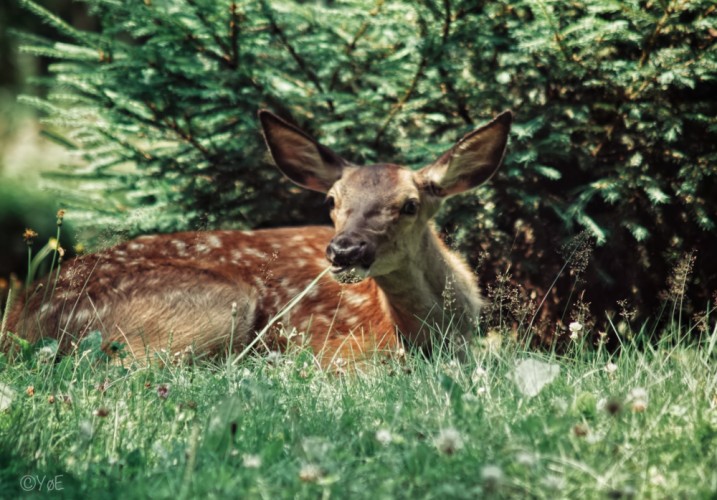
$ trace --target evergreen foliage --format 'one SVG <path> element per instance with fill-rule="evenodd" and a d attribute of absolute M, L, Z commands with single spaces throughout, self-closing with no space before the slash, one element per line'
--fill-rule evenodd
<path fill-rule="evenodd" d="M 459 0 L 386 1 L 347 0 L 327 2 L 198 0 L 83 0 L 102 24 L 99 33 L 77 31 L 30 0 L 23 3 L 58 30 L 60 41 L 25 35 L 25 51 L 54 58 L 49 99 L 25 98 L 45 111 L 55 130 L 68 131 L 62 140 L 79 153 L 78 164 L 58 175 L 67 201 L 83 207 L 86 226 L 122 228 L 131 234 L 215 226 L 239 227 L 322 221 L 321 196 L 297 192 L 267 164 L 256 120 L 256 109 L 268 106 L 358 164 L 385 160 L 417 166 L 430 162 L 461 135 L 503 109 L 512 108 L 517 118 L 505 167 L 489 187 L 453 200 L 438 221 L 455 232 L 455 243 L 475 262 L 487 255 L 486 276 L 509 267 L 515 281 L 544 294 L 565 263 L 565 256 L 580 254 L 570 240 L 585 230 L 595 243 L 584 300 L 604 308 L 626 297 L 649 313 L 678 258 L 697 249 L 692 294 L 702 308 L 717 285 L 717 98 L 717 8 L 712 0 L 463 1 Z M 561 312 L 580 270 L 573 261 L 553 292 Z"/>

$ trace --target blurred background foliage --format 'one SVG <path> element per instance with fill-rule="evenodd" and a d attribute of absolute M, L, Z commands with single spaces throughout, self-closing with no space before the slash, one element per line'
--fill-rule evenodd
<path fill-rule="evenodd" d="M 419 167 L 432 161 L 458 138 L 505 108 L 515 111 L 515 124 L 504 168 L 490 184 L 473 193 L 451 199 L 437 220 L 449 239 L 476 267 L 502 313 L 520 322 L 546 297 L 536 325 L 545 333 L 591 308 L 599 323 L 622 299 L 641 318 L 651 317 L 672 296 L 684 270 L 683 306 L 696 312 L 706 308 L 717 290 L 717 6 L 712 0 L 463 1 L 459 0 L 381 1 L 84 0 L 71 4 L 57 0 L 1 8 L 24 20 L 3 44 L 19 44 L 21 57 L 35 56 L 51 62 L 21 100 L 42 113 L 43 133 L 71 153 L 60 167 L 45 172 L 45 187 L 69 209 L 67 217 L 91 246 L 105 244 L 108 236 L 217 227 L 255 227 L 328 222 L 321 196 L 294 188 L 268 165 L 256 118 L 257 108 L 270 108 L 355 163 L 390 161 Z M 520 285 L 517 295 L 495 292 L 506 282 Z M 5 75 L 4 86 L 23 83 Z"/>

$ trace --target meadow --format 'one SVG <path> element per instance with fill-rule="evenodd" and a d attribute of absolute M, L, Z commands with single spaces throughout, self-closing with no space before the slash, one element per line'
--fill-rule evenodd
<path fill-rule="evenodd" d="M 717 10 L 713 0 L 647 2 L 640 0 L 532 1 L 343 1 L 339 2 L 199 0 L 117 2 L 102 0 L 0 2 L 0 20 L 12 21 L 0 33 L 0 224 L 0 343 L 14 344 L 12 355 L 0 348 L 0 498 L 332 498 L 717 498 L 717 326 L 715 322 L 717 249 Z M 480 276 L 488 304 L 466 363 L 440 352 L 428 359 L 415 352 L 320 368 L 312 353 L 295 346 L 286 352 L 208 358 L 167 348 L 136 361 L 121 344 L 110 361 L 94 331 L 61 356 L 53 340 L 31 345 L 7 331 L 2 312 L 7 289 L 38 276 L 50 287 L 61 241 L 68 251 L 95 250 L 138 235 L 210 228 L 246 229 L 328 223 L 323 196 L 294 192 L 268 162 L 256 115 L 260 108 L 273 109 L 357 163 L 393 162 L 421 168 L 474 127 L 507 108 L 516 114 L 504 168 L 477 194 L 454 198 L 437 217 L 437 225 Z M 59 208 L 69 210 L 61 239 L 54 215 Z M 34 247 L 21 240 L 25 227 L 40 233 Z"/>
<path fill-rule="evenodd" d="M 4 359 L 0 371 L 0 497 L 20 496 L 186 498 L 711 498 L 717 489 L 717 374 L 714 359 L 717 330 L 704 332 L 699 343 L 685 341 L 689 328 L 677 323 L 656 342 L 644 343 L 646 330 L 633 331 L 632 340 L 610 353 L 599 339 L 595 344 L 575 325 L 565 353 L 528 351 L 506 336 L 492 334 L 478 339 L 466 364 L 440 354 L 429 359 L 410 353 L 390 359 L 379 358 L 355 368 L 339 364 L 328 370 L 317 368 L 312 354 L 301 349 L 242 359 L 191 360 L 160 351 L 150 363 L 106 362 L 96 334 L 85 338 L 71 355 L 58 358 L 53 343 L 26 349 L 21 360 Z"/>

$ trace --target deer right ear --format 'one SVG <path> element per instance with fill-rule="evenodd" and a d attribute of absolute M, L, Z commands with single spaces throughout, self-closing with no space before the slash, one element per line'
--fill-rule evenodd
<path fill-rule="evenodd" d="M 343 168 L 348 163 L 336 153 L 317 142 L 302 131 L 267 110 L 260 110 L 259 116 L 266 143 L 273 159 L 278 168 L 293 182 L 302 187 L 321 192 L 327 192 L 336 181 L 341 177 Z"/>
<path fill-rule="evenodd" d="M 432 192 L 440 196 L 449 196 L 472 189 L 485 182 L 497 171 L 501 164 L 505 152 L 512 121 L 512 114 L 509 110 L 499 115 L 489 123 L 475 130 L 464 137 L 432 164 L 422 169 L 419 173 L 426 185 L 431 187 Z"/>

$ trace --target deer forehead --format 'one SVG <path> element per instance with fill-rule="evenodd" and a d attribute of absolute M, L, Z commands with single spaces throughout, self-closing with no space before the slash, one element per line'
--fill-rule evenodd
<path fill-rule="evenodd" d="M 360 167 L 346 167 L 340 180 L 334 185 L 333 192 L 340 197 L 342 202 L 347 203 L 354 201 L 359 201 L 363 203 L 374 202 L 386 207 L 396 204 L 400 204 L 410 198 L 419 198 L 420 196 L 416 175 L 408 168 L 393 164 L 377 164 Z"/>

